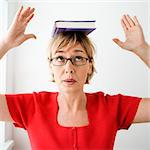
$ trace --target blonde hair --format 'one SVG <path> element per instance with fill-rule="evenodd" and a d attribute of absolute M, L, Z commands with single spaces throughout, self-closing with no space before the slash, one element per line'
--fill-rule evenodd
<path fill-rule="evenodd" d="M 48 48 L 50 50 L 48 55 L 49 61 L 52 57 L 52 52 L 56 52 L 59 48 L 60 49 L 64 47 L 68 47 L 69 48 L 73 46 L 75 46 L 75 44 L 80 44 L 84 49 L 85 50 L 88 57 L 89 58 L 91 59 L 92 67 L 92 73 L 87 75 L 86 85 L 87 84 L 89 84 L 89 80 L 93 77 L 94 72 L 96 72 L 95 66 L 94 65 L 94 61 L 93 56 L 94 58 L 95 49 L 93 44 L 89 38 L 85 33 L 78 31 L 68 31 L 66 32 L 62 32 L 53 37 L 50 42 Z M 53 82 L 55 82 L 54 79 Z"/>

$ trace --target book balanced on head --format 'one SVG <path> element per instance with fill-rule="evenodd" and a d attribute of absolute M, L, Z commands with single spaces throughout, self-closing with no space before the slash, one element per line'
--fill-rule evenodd
<path fill-rule="evenodd" d="M 73 21 L 61 20 L 57 20 L 56 22 L 55 20 L 54 27 L 52 34 L 53 37 L 59 33 L 61 32 L 70 31 L 79 31 L 83 32 L 88 35 L 90 33 L 94 30 L 96 29 L 95 26 L 95 20 L 87 21 Z"/>

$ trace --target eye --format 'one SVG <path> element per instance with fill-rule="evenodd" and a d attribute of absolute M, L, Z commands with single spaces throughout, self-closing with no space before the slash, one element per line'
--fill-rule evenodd
<path fill-rule="evenodd" d="M 76 61 L 83 61 L 83 57 L 81 56 L 75 56 L 74 59 Z"/>
<path fill-rule="evenodd" d="M 59 56 L 55 58 L 56 60 L 56 61 L 60 62 L 64 62 L 65 60 L 65 58 L 63 56 Z"/>

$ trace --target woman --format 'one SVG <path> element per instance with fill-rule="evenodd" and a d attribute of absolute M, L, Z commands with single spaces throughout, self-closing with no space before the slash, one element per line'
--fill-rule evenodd
<path fill-rule="evenodd" d="M 53 38 L 53 39 L 50 45 L 50 53 L 49 58 L 50 66 L 52 70 L 54 79 L 59 88 L 59 92 L 44 92 L 25 94 L 21 94 L 9 95 L 11 94 L 0 95 L 0 120 L 12 122 L 17 127 L 24 128 L 28 133 L 32 148 L 36 150 L 46 150 L 53 149 L 51 150 L 63 149 L 67 150 L 71 149 L 88 150 L 86 149 L 97 150 L 109 150 L 113 149 L 114 141 L 118 129 L 128 129 L 132 123 L 150 122 L 150 98 L 141 98 L 130 96 L 125 96 L 120 94 L 116 95 L 106 95 L 102 92 L 90 93 L 84 93 L 83 90 L 84 84 L 89 82 L 95 70 L 94 66 L 93 53 L 94 48 L 87 36 L 80 32 L 64 32 Z M 142 30 L 135 16 L 132 20 L 128 15 L 124 15 L 121 21 L 126 37 L 126 41 L 122 42 L 118 39 L 113 39 L 118 45 L 124 49 L 131 51 L 137 55 L 150 67 L 149 57 L 150 47 L 145 41 Z M 24 34 L 27 25 L 34 15 L 34 9 L 30 7 L 24 10 L 22 6 L 16 16 L 13 23 L 5 37 L 0 41 L 0 59 L 12 48 L 18 46 L 30 38 L 36 38 L 36 36 L 32 34 Z"/>

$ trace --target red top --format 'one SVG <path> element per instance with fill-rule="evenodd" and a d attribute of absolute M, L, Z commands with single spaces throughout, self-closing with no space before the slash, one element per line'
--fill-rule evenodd
<path fill-rule="evenodd" d="M 87 109 L 89 122 L 89 126 L 75 127 L 64 127 L 58 124 L 57 119 L 58 107 L 57 98 L 58 92 L 43 92 L 35 93 L 30 94 L 21 94 L 11 95 L 6 94 L 7 101 L 9 110 L 12 117 L 15 122 L 14 126 L 24 128 L 28 133 L 31 144 L 32 150 L 70 150 L 74 149 L 83 150 L 112 150 L 113 148 L 114 142 L 116 135 L 117 130 L 122 129 L 128 129 L 131 124 L 133 120 L 139 104 L 141 98 L 128 96 L 124 96 L 120 94 L 116 95 L 106 95 L 102 92 L 90 93 L 86 93 L 87 99 Z"/>

